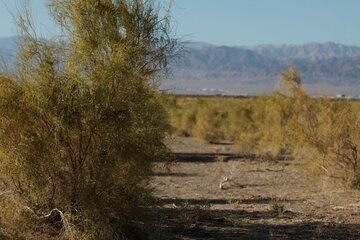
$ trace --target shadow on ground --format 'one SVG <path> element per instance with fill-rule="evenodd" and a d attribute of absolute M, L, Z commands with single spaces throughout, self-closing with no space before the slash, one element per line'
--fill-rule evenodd
<path fill-rule="evenodd" d="M 329 221 L 324 218 L 315 218 L 316 213 L 308 215 L 301 212 L 294 212 L 281 207 L 284 204 L 291 205 L 295 203 L 302 205 L 305 199 L 279 199 L 259 196 L 255 198 L 245 199 L 233 199 L 225 195 L 221 197 L 214 195 L 212 199 L 190 198 L 186 199 L 178 198 L 168 198 L 166 193 L 156 200 L 156 206 L 153 210 L 154 224 L 150 234 L 156 239 L 228 239 L 232 240 L 239 239 L 251 240 L 260 239 L 351 239 L 360 239 L 360 224 L 346 224 L 339 220 Z M 238 160 L 256 164 L 262 160 L 253 155 L 243 155 L 227 153 L 173 153 L 173 157 L 183 166 L 203 167 L 199 170 L 200 182 L 196 180 L 197 173 L 187 173 L 183 168 L 181 173 L 155 173 L 153 176 L 165 179 L 161 177 L 175 177 L 176 186 L 181 186 L 182 182 L 191 181 L 198 185 L 198 189 L 207 184 L 212 172 L 207 170 L 204 163 L 218 161 Z M 293 190 L 292 173 L 277 175 L 281 172 L 287 173 L 285 168 L 290 167 L 287 162 L 281 162 L 281 169 L 275 170 L 260 165 L 258 170 L 249 169 L 249 172 L 255 172 L 250 177 L 264 177 L 264 183 L 254 183 L 249 181 L 237 187 L 248 188 L 262 186 L 266 187 L 272 183 L 267 179 L 280 178 L 286 178 L 282 184 L 288 187 L 285 191 Z M 275 163 L 282 160 L 293 160 L 287 156 L 280 156 L 279 158 L 273 159 Z M 170 187 L 174 183 L 167 180 Z M 256 175 L 257 171 L 263 174 Z M 175 193 L 171 196 L 176 196 L 176 189 Z M 264 204 L 269 205 L 264 208 Z"/>
<path fill-rule="evenodd" d="M 172 172 L 168 171 L 170 172 L 155 172 L 151 175 L 153 176 L 160 177 L 193 177 L 199 175 L 197 174 L 182 173 Z"/>
<path fill-rule="evenodd" d="M 158 199 L 157 201 L 159 205 L 172 204 L 179 205 L 177 206 L 190 205 L 197 205 L 202 206 L 210 204 L 229 204 L 233 203 L 246 204 L 268 204 L 278 200 L 279 199 L 269 198 L 268 197 L 264 198 L 258 197 L 260 198 L 242 199 L 231 199 L 233 198 L 226 199 L 180 199 L 166 198 Z M 300 202 L 305 201 L 302 199 L 298 199 L 294 200 L 290 199 L 282 199 L 280 200 L 282 203 L 291 202 Z"/>
<path fill-rule="evenodd" d="M 256 161 L 263 160 L 270 160 L 265 156 L 261 157 L 254 154 L 246 154 L 224 153 L 191 153 L 179 152 L 177 153 L 172 153 L 172 157 L 177 160 L 175 161 L 182 162 L 204 162 L 221 161 L 242 160 L 254 161 L 255 159 Z M 271 160 L 282 161 L 291 160 L 295 159 L 291 156 L 287 155 L 282 155 L 275 157 Z"/>
<path fill-rule="evenodd" d="M 293 218 L 298 217 L 298 213 L 287 211 L 281 214 L 271 211 L 258 211 L 250 212 L 242 210 L 213 210 L 202 207 L 190 206 L 181 206 L 183 207 L 165 208 L 159 207 L 156 211 L 158 225 L 159 239 L 295 239 L 360 239 L 360 225 L 341 224 L 330 222 L 325 222 L 309 221 L 297 223 L 287 223 Z M 253 222 L 259 222 L 275 218 L 282 222 L 282 224 L 249 223 L 249 220 Z"/>

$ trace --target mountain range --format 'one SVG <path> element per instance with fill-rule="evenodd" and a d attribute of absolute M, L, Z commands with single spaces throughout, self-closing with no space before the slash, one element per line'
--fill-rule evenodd
<path fill-rule="evenodd" d="M 293 63 L 301 73 L 304 85 L 311 93 L 318 93 L 360 95 L 360 47 L 343 45 L 331 42 L 321 43 L 309 43 L 301 45 L 267 45 L 234 47 L 224 46 L 216 46 L 204 43 L 185 43 L 185 51 L 181 58 L 173 62 L 173 76 L 165 82 L 164 86 L 171 90 L 183 92 L 199 92 L 201 88 L 205 91 L 221 92 L 257 94 L 263 92 L 271 92 L 275 87 L 281 73 Z"/>
<path fill-rule="evenodd" d="M 245 46 L 220 46 L 199 42 L 183 42 L 184 50 L 179 56 L 170 61 L 172 73 L 163 83 L 161 88 L 170 92 L 195 94 L 199 93 L 256 94 L 273 91 L 281 73 L 289 68 L 290 64 L 294 64 L 301 73 L 303 82 L 306 89 L 313 94 L 335 94 L 360 95 L 360 46 L 349 46 L 332 42 L 320 43 L 309 43 L 301 45 L 271 45 Z M 0 38 L 0 59 L 10 64 L 15 59 L 18 36 L 8 38 Z"/>

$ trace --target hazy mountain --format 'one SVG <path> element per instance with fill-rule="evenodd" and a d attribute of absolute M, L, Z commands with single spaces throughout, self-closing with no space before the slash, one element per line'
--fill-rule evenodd
<path fill-rule="evenodd" d="M 360 94 L 360 47 L 350 46 L 328 42 L 323 44 L 317 43 L 310 43 L 302 45 L 262 45 L 250 47 L 235 47 L 217 46 L 201 43 L 185 44 L 186 50 L 181 59 L 176 61 L 173 65 L 173 77 L 165 84 L 169 89 L 174 88 L 184 90 L 198 91 L 201 87 L 208 88 L 221 88 L 230 91 L 236 91 L 256 93 L 272 90 L 279 77 L 280 73 L 288 68 L 293 62 L 302 74 L 303 82 L 312 90 L 334 92 L 340 91 L 351 94 Z"/>
<path fill-rule="evenodd" d="M 180 60 L 175 67 L 181 69 L 201 70 L 208 71 L 237 71 L 239 72 L 244 70 L 248 71 L 255 70 L 259 70 L 262 68 L 265 70 L 272 70 L 279 65 L 278 61 L 258 54 L 254 51 L 240 48 L 236 48 L 224 46 L 217 47 L 211 46 L 206 47 L 198 48 L 189 48 L 184 54 Z"/>
<path fill-rule="evenodd" d="M 252 50 L 257 53 L 263 56 L 279 59 L 285 60 L 292 59 L 298 59 L 319 60 L 332 58 L 336 57 L 337 58 L 360 57 L 360 48 L 355 46 L 348 46 L 331 42 L 327 42 L 322 44 L 318 43 L 309 43 L 302 45 L 263 45 L 248 47 L 241 47 L 243 48 Z"/>
<path fill-rule="evenodd" d="M 301 72 L 306 87 L 311 91 L 315 92 L 326 91 L 330 93 L 343 93 L 355 95 L 360 95 L 360 47 L 344 45 L 330 42 L 324 43 L 309 43 L 302 45 L 266 45 L 238 47 L 219 46 L 198 42 L 186 42 L 183 54 L 171 63 L 173 75 L 165 81 L 162 87 L 173 91 L 193 93 L 199 93 L 204 88 L 235 93 L 248 93 L 253 94 L 271 91 L 279 78 L 280 73 L 288 68 L 293 62 Z M 0 58 L 11 64 L 16 54 L 16 42 L 20 39 L 17 37 L 0 38 Z"/>

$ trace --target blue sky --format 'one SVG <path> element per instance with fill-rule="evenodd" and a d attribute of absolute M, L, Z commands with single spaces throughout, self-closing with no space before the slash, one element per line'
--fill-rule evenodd
<path fill-rule="evenodd" d="M 324 42 L 331 41 L 351 45 L 360 46 L 360 0 L 175 0 L 172 13 L 173 17 L 173 27 L 179 37 L 184 40 L 195 41 L 202 41 L 220 45 L 233 45 L 282 44 L 300 44 L 308 42 Z M 14 22 L 9 12 L 16 12 L 15 2 L 19 0 L 0 0 L 0 37 L 16 35 L 16 30 Z M 46 0 L 30 0 L 36 21 L 44 35 L 47 35 L 54 29 L 51 18 L 47 15 Z M 161 0 L 161 2 L 167 3 L 171 0 Z"/>

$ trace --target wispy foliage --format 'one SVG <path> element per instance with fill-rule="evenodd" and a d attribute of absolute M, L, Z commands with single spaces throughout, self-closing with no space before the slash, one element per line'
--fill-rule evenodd
<path fill-rule="evenodd" d="M 175 133 L 184 133 L 211 142 L 225 140 L 232 140 L 242 153 L 252 153 L 272 159 L 281 154 L 291 154 L 298 158 L 299 165 L 313 176 L 327 176 L 340 182 L 350 183 L 354 187 L 359 187 L 360 180 L 360 152 L 360 111 L 358 103 L 343 99 L 335 100 L 326 97 L 318 98 L 312 98 L 307 95 L 301 84 L 301 76 L 293 64 L 289 69 L 281 74 L 277 91 L 271 95 L 241 100 L 213 98 L 193 101 L 184 99 L 174 100 L 171 108 L 172 124 L 176 129 Z"/>
<path fill-rule="evenodd" d="M 167 115 L 156 89 L 156 84 L 166 72 L 168 57 L 174 53 L 176 41 L 170 37 L 168 16 L 161 18 L 154 1 L 100 0 L 52 0 L 49 5 L 50 10 L 63 32 L 63 36 L 50 39 L 43 39 L 31 34 L 31 26 L 26 17 L 21 19 L 22 42 L 19 47 L 19 58 L 13 74 L 1 73 L 0 78 L 0 146 L 3 153 L 1 161 L 10 171 L 9 183 L 27 206 L 34 210 L 36 214 L 42 214 L 54 208 L 58 208 L 65 213 L 71 214 L 73 223 L 85 232 L 90 229 L 94 233 L 88 238 L 99 239 L 119 239 L 123 237 L 127 226 L 140 217 L 142 210 L 149 202 L 149 196 L 146 184 L 152 169 L 153 161 L 166 158 L 167 150 L 163 143 L 163 139 L 168 129 Z"/>

